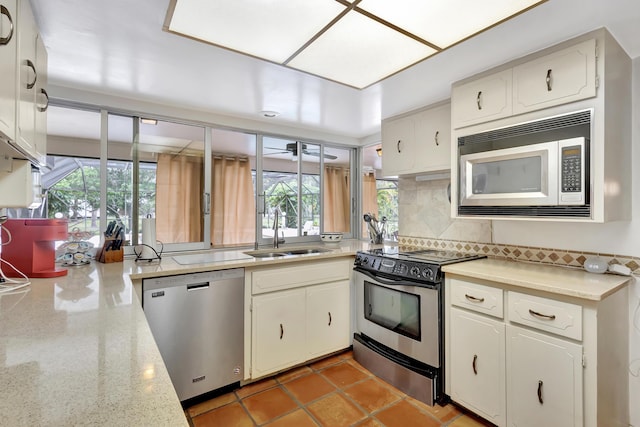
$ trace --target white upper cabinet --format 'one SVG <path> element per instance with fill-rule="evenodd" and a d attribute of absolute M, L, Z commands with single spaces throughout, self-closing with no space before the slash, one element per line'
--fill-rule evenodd
<path fill-rule="evenodd" d="M 36 164 L 44 165 L 46 153 L 46 109 L 48 102 L 46 91 L 47 53 L 43 42 L 39 34 L 36 22 L 29 1 L 0 0 L 0 73 L 2 77 L 2 84 L 0 88 L 0 139 L 12 144 L 0 147 L 0 153 L 5 153 L 10 157 L 27 159 Z"/>
<path fill-rule="evenodd" d="M 384 120 L 382 124 L 382 168 L 384 176 L 394 176 L 444 171 L 450 169 L 451 144 L 450 121 L 450 104 L 447 102 L 401 116 Z"/>
<path fill-rule="evenodd" d="M 452 122 L 454 128 L 462 127 L 510 116 L 512 112 L 512 70 L 508 69 L 452 88 L 451 108 Z"/>
<path fill-rule="evenodd" d="M 415 118 L 412 116 L 409 116 L 387 121 L 382 123 L 382 148 L 383 152 L 382 167 L 384 177 L 408 173 L 414 168 L 415 158 Z"/>
<path fill-rule="evenodd" d="M 28 154 L 35 155 L 35 128 L 36 96 L 38 73 L 36 66 L 36 48 L 37 30 L 34 18 L 28 1 L 20 1 L 18 45 L 19 44 L 18 54 L 19 64 L 19 86 L 18 131 L 16 139 L 16 143 L 22 150 Z"/>
<path fill-rule="evenodd" d="M 17 4 L 16 0 L 0 0 L 0 76 L 2 76 L 2 83 L 0 86 L 0 139 L 6 140 L 15 138 L 16 100 L 17 80 L 16 67 L 17 43 L 17 32 L 14 30 L 17 23 Z"/>
<path fill-rule="evenodd" d="M 513 113 L 518 114 L 596 96 L 596 42 L 594 38 L 573 46 L 520 65 L 513 68 Z"/>

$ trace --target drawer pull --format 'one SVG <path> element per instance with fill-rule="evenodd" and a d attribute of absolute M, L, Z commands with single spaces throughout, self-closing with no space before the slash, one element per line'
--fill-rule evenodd
<path fill-rule="evenodd" d="M 439 131 L 436 131 L 434 138 L 436 146 L 439 146 Z"/>
<path fill-rule="evenodd" d="M 474 354 L 472 365 L 473 371 L 476 376 L 477 374 L 477 368 L 476 364 L 477 360 L 477 355 Z"/>
<path fill-rule="evenodd" d="M 543 381 L 541 380 L 540 379 L 538 383 L 537 394 L 539 403 L 541 404 L 545 403 L 543 401 L 542 393 Z"/>
<path fill-rule="evenodd" d="M 330 312 L 328 312 L 328 317 L 329 319 L 328 326 L 331 326 L 332 321 L 332 317 Z"/>
<path fill-rule="evenodd" d="M 401 153 L 401 147 L 400 149 L 401 140 L 398 140 L 397 143 L 397 152 L 400 153 Z"/>
<path fill-rule="evenodd" d="M 485 301 L 485 299 L 484 297 L 480 298 L 467 294 L 465 294 L 465 298 L 470 301 L 476 303 L 481 303 Z"/>
<path fill-rule="evenodd" d="M 548 69 L 546 77 L 546 81 L 547 89 L 548 91 L 552 91 L 552 84 L 551 86 L 552 80 L 552 69 Z"/>
<path fill-rule="evenodd" d="M 482 109 L 481 101 L 482 91 L 479 91 L 477 95 L 477 99 L 476 99 L 478 111 Z"/>
<path fill-rule="evenodd" d="M 0 45 L 6 45 L 11 41 L 14 31 L 13 19 L 11 15 L 9 10 L 3 5 L 0 5 L 0 15 L 4 15 L 8 18 L 9 24 L 9 31 L 6 37 L 0 37 Z"/>
<path fill-rule="evenodd" d="M 284 339 L 283 338 L 284 331 L 283 326 L 284 325 L 280 324 L 280 340 Z"/>
<path fill-rule="evenodd" d="M 556 316 L 554 315 L 548 315 L 537 312 L 531 309 L 529 309 L 529 311 L 530 315 L 546 320 L 555 320 Z"/>

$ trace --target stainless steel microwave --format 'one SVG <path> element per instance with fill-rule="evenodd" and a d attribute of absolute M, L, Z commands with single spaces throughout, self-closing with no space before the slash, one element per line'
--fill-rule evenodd
<path fill-rule="evenodd" d="M 590 217 L 590 172 L 589 149 L 592 109 L 558 116 L 458 138 L 458 214 L 465 216 Z"/>

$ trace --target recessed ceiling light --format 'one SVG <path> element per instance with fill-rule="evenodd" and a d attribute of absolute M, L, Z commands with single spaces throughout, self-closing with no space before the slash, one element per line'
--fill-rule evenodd
<path fill-rule="evenodd" d="M 397 0 L 390 2 L 386 0 L 306 0 L 302 1 L 278 0 L 171 0 L 166 19 L 164 29 L 171 32 L 207 42 L 213 45 L 296 69 L 359 89 L 365 88 L 450 47 L 543 3 L 548 0 L 494 0 L 487 2 L 471 0 Z"/>
<path fill-rule="evenodd" d="M 266 110 L 262 111 L 261 110 L 261 115 L 267 118 L 272 118 L 276 117 L 280 115 L 280 113 L 276 111 Z"/>

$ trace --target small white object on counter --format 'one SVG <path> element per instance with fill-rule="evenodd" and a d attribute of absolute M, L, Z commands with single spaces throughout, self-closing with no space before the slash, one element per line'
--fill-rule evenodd
<path fill-rule="evenodd" d="M 628 276 L 632 275 L 631 274 L 631 270 L 629 267 L 619 264 L 613 264 L 609 265 L 608 270 L 613 273 Z"/>
<path fill-rule="evenodd" d="M 343 235 L 339 232 L 329 232 L 325 233 L 321 233 L 320 237 L 322 242 L 331 244 L 334 243 L 339 243 L 342 239 Z"/>
<path fill-rule="evenodd" d="M 589 272 L 594 273 L 605 273 L 608 268 L 608 264 L 605 260 L 601 258 L 596 256 L 597 257 L 588 257 L 584 262 L 584 269 Z"/>

